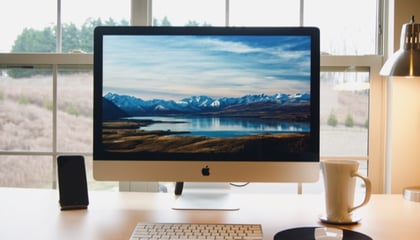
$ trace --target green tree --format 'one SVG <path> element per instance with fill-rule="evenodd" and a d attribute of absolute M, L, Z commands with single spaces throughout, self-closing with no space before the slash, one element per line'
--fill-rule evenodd
<path fill-rule="evenodd" d="M 345 121 L 345 126 L 348 127 L 353 127 L 354 125 L 354 120 L 352 115 L 351 114 L 347 114 Z"/>
<path fill-rule="evenodd" d="M 81 27 L 80 31 L 79 40 L 79 49 L 85 52 L 93 52 L 93 33 L 96 26 L 105 26 L 105 25 L 101 19 L 88 19 Z M 109 25 L 112 26 L 116 26 L 114 25 Z"/>
<path fill-rule="evenodd" d="M 80 47 L 80 39 L 81 35 L 79 30 L 75 24 L 73 23 L 69 23 L 71 24 L 63 24 L 62 33 L 62 52 L 69 52 L 73 50 L 81 48 Z"/>
<path fill-rule="evenodd" d="M 76 31 L 71 31 L 66 28 L 68 32 L 68 36 L 65 36 L 64 32 L 65 28 L 63 26 L 63 52 L 70 52 L 75 50 L 79 50 L 85 52 L 93 52 L 93 35 L 94 29 L 98 26 L 128 26 L 129 22 L 123 19 L 119 22 L 115 21 L 114 19 L 110 18 L 104 21 L 100 18 L 96 19 L 90 19 L 92 18 L 86 20 L 80 29 L 76 29 Z M 64 38 L 68 39 L 68 41 L 65 41 Z"/>
<path fill-rule="evenodd" d="M 338 125 L 338 121 L 336 115 L 332 112 L 331 112 L 328 118 L 327 123 L 329 125 L 334 127 Z"/>
<path fill-rule="evenodd" d="M 198 22 L 194 20 L 189 20 L 185 26 L 211 26 L 211 24 L 209 24 L 206 22 L 205 22 L 202 24 L 201 24 Z"/>
<path fill-rule="evenodd" d="M 170 22 L 168 17 L 166 16 L 161 20 L 159 20 L 155 18 L 153 20 L 153 26 L 172 26 L 171 22 Z M 195 20 L 190 20 L 183 26 L 211 26 L 211 24 L 207 23 L 208 22 L 200 23 Z"/>
<path fill-rule="evenodd" d="M 17 38 L 14 43 L 12 47 L 12 52 L 53 52 L 56 50 L 55 31 L 52 27 L 47 27 L 42 30 L 37 30 L 30 28 L 25 28 L 21 34 Z"/>
<path fill-rule="evenodd" d="M 65 23 L 62 27 L 62 52 L 70 52 L 74 50 L 79 50 L 85 52 L 93 52 L 93 33 L 96 26 L 125 26 L 129 25 L 128 20 L 122 20 L 118 22 L 110 18 L 104 22 L 100 18 L 96 19 L 88 19 L 79 29 L 74 23 Z M 12 52 L 56 52 L 56 28 L 50 26 L 40 30 L 29 28 L 25 28 L 17 37 L 12 48 Z M 9 76 L 16 78 L 26 77 L 39 74 L 40 75 L 51 74 L 51 70 L 36 70 L 31 67 L 28 67 L 32 69 L 11 69 L 7 71 Z"/>
<path fill-rule="evenodd" d="M 162 21 L 161 20 L 160 26 L 171 26 L 171 24 L 168 18 L 165 16 Z"/>
<path fill-rule="evenodd" d="M 12 52 L 54 52 L 56 49 L 55 30 L 51 27 L 47 27 L 41 30 L 38 30 L 30 28 L 26 28 L 19 34 L 12 47 Z M 20 78 L 40 74 L 45 74 L 47 70 L 41 70 L 28 66 L 28 69 L 25 68 L 11 69 L 7 71 L 8 75 L 15 78 Z M 48 74 L 52 71 L 47 71 Z"/>

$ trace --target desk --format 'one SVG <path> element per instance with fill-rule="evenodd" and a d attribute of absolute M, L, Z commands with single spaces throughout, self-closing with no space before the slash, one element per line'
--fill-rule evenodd
<path fill-rule="evenodd" d="M 269 194 L 238 194 L 234 196 L 240 204 L 241 210 L 237 211 L 189 211 L 171 210 L 175 198 L 174 194 L 162 193 L 106 192 L 89 192 L 90 204 L 88 210 L 60 211 L 58 204 L 58 192 L 54 190 L 0 188 L 0 239 L 38 239 L 49 240 L 86 239 L 91 240 L 128 239 L 137 221 L 167 222 L 240 223 L 262 223 L 264 239 L 273 239 L 274 233 L 284 229 L 305 226 L 324 226 L 318 220 L 318 216 L 324 212 L 324 199 L 322 195 L 291 195 Z M 370 235 L 374 240 L 420 240 L 420 203 L 412 202 L 404 200 L 401 195 L 373 195 L 368 205 L 357 211 L 362 220 L 358 225 L 344 227 Z"/>

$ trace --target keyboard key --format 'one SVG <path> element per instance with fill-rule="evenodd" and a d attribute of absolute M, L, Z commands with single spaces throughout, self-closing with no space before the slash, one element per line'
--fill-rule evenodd
<path fill-rule="evenodd" d="M 168 239 L 173 239 L 186 240 L 191 239 L 198 240 L 202 239 L 225 240 L 262 240 L 262 229 L 260 224 L 206 224 L 184 223 L 147 223 L 141 222 L 136 225 L 131 236 L 130 240 Z"/>

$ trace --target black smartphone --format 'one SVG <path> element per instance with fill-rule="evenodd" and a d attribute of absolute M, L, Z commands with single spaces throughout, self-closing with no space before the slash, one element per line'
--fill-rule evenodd
<path fill-rule="evenodd" d="M 79 155 L 68 155 L 66 156 L 58 156 L 57 161 L 58 180 L 59 196 L 59 202 L 62 210 L 73 209 L 86 209 L 89 203 L 87 183 L 84 157 Z"/>

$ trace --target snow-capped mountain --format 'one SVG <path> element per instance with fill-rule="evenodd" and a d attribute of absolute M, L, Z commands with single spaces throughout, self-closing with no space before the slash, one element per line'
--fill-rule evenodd
<path fill-rule="evenodd" d="M 132 116 L 146 115 L 173 114 L 196 114 L 221 113 L 229 111 L 231 113 L 237 111 L 246 112 L 257 111 L 263 109 L 273 109 L 282 106 L 290 106 L 305 103 L 309 103 L 310 98 L 310 94 L 306 93 L 300 93 L 292 95 L 286 94 L 280 94 L 268 95 L 264 94 L 256 95 L 246 95 L 238 98 L 226 97 L 215 99 L 208 96 L 192 96 L 178 101 L 158 99 L 148 100 L 144 100 L 131 96 L 125 95 L 121 95 L 114 93 L 108 93 L 103 97 L 108 101 L 109 101 L 122 110 Z M 104 109 L 105 113 L 108 109 Z"/>

